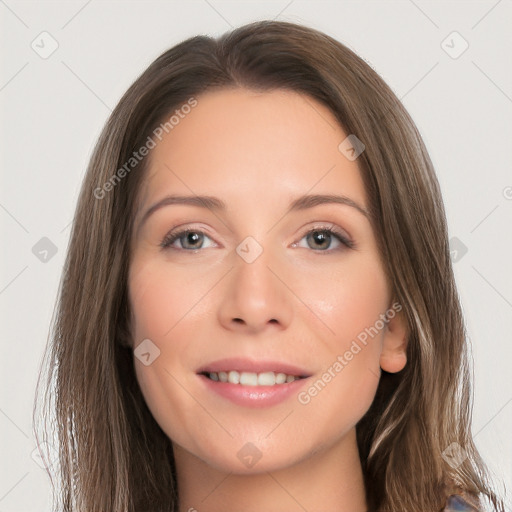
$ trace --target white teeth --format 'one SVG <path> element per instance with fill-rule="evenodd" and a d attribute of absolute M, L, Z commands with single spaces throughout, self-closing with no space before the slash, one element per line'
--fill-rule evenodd
<path fill-rule="evenodd" d="M 286 374 L 282 373 L 277 373 L 275 379 L 276 384 L 282 384 L 286 382 Z"/>
<path fill-rule="evenodd" d="M 270 386 L 293 382 L 295 380 L 299 378 L 299 377 L 282 373 L 268 372 L 257 373 L 251 372 L 239 372 L 234 370 L 227 372 L 209 372 L 209 378 L 214 381 L 227 382 L 234 384 L 238 384 L 246 386 Z"/>
<path fill-rule="evenodd" d="M 264 372 L 257 375 L 257 381 L 258 385 L 264 385 L 271 386 L 275 384 L 276 382 L 276 376 L 274 372 Z"/>
<path fill-rule="evenodd" d="M 258 385 L 258 376 L 256 373 L 242 372 L 240 375 L 240 384 L 243 385 L 254 386 Z"/>
<path fill-rule="evenodd" d="M 230 371 L 228 374 L 228 382 L 235 384 L 239 384 L 240 382 L 240 376 L 239 372 L 235 371 Z"/>

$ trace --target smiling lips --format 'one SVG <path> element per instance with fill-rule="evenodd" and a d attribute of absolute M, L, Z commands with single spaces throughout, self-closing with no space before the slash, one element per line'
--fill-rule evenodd
<path fill-rule="evenodd" d="M 216 392 L 240 405 L 261 407 L 275 404 L 287 398 L 302 384 L 301 380 L 306 379 L 312 375 L 301 368 L 285 363 L 273 361 L 257 361 L 241 358 L 231 358 L 216 361 L 198 369 L 197 374 L 201 376 L 208 389 Z"/>
<path fill-rule="evenodd" d="M 271 371 L 258 373 L 252 372 L 241 372 L 234 370 L 227 372 L 223 371 L 219 372 L 214 372 L 202 373 L 213 381 L 228 382 L 232 384 L 239 384 L 245 386 L 272 386 L 291 382 L 304 377 L 286 374 L 281 372 L 277 373 Z"/>
<path fill-rule="evenodd" d="M 290 364 L 276 361 L 256 361 L 245 358 L 229 358 L 227 359 L 217 360 L 198 369 L 197 373 L 202 374 L 215 381 L 228 382 L 235 384 L 250 385 L 254 386 L 261 385 L 270 385 L 281 384 L 294 381 L 293 380 L 311 376 L 304 369 Z"/>

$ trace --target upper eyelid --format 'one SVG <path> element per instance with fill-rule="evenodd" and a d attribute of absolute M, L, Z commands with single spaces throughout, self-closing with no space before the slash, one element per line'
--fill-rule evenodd
<path fill-rule="evenodd" d="M 323 230 L 336 232 L 337 231 L 341 231 L 348 239 L 352 238 L 348 231 L 338 226 L 332 222 L 326 222 L 318 221 L 318 224 L 305 228 L 301 236 L 307 235 L 310 231 L 314 231 L 316 230 L 321 231 Z M 178 226 L 168 231 L 164 236 L 164 238 L 173 235 L 180 235 L 187 232 L 196 232 L 200 233 L 205 234 L 211 237 L 214 236 L 209 233 L 208 229 L 201 227 L 197 227 L 193 225 L 184 224 L 183 226 Z"/>

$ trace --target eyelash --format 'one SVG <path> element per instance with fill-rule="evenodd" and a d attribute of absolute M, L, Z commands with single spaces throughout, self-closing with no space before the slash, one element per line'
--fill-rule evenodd
<path fill-rule="evenodd" d="M 311 229 L 302 235 L 300 240 L 314 232 L 327 233 L 337 239 L 344 247 L 340 247 L 335 249 L 319 250 L 310 249 L 315 252 L 324 253 L 330 253 L 345 249 L 353 249 L 356 244 L 341 232 L 334 228 L 326 226 L 319 226 Z M 164 250 L 170 249 L 187 252 L 193 252 L 201 250 L 201 248 L 195 249 L 174 248 L 170 247 L 173 243 L 184 235 L 191 233 L 201 234 L 208 236 L 204 231 L 197 229 L 186 229 L 176 232 L 171 232 L 166 235 L 159 245 Z"/>

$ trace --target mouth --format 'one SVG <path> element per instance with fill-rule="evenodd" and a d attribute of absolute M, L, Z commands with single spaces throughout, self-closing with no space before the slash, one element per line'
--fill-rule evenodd
<path fill-rule="evenodd" d="M 207 392 L 212 392 L 238 405 L 248 407 L 269 407 L 290 399 L 301 389 L 305 382 L 312 374 L 300 367 L 277 361 L 259 361 L 243 358 L 230 358 L 213 362 L 197 369 L 196 373 L 203 383 Z"/>
<path fill-rule="evenodd" d="M 201 367 L 196 370 L 197 374 L 203 375 L 212 381 L 235 384 L 239 384 L 245 386 L 264 386 L 281 385 L 312 376 L 304 369 L 286 362 L 263 360 L 256 360 L 239 357 L 233 357 L 215 361 Z"/>
<path fill-rule="evenodd" d="M 200 372 L 199 374 L 204 376 L 213 381 L 225 383 L 235 384 L 243 386 L 276 386 L 281 385 L 302 379 L 307 378 L 307 376 L 301 375 L 285 374 L 287 373 L 269 371 L 258 373 L 233 370 L 228 371 L 210 372 Z"/>

